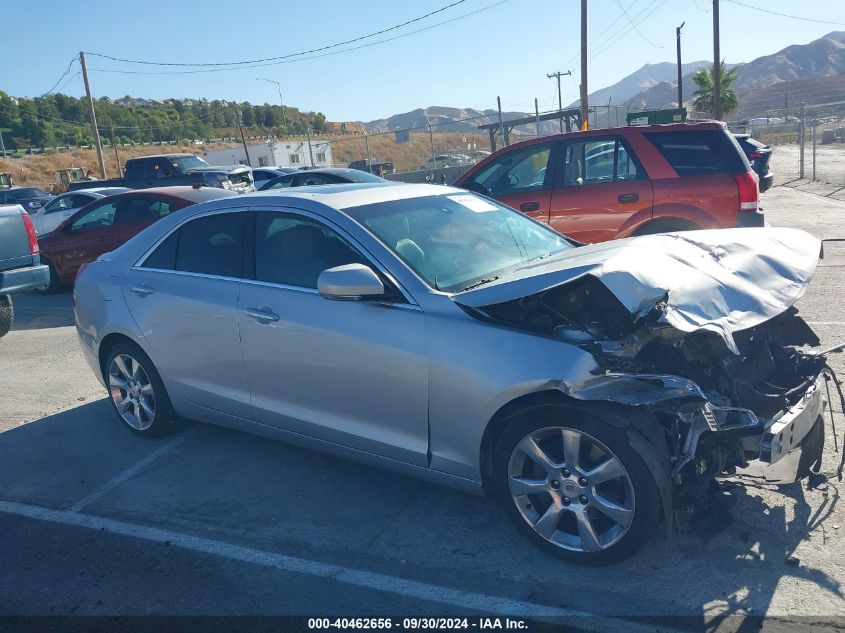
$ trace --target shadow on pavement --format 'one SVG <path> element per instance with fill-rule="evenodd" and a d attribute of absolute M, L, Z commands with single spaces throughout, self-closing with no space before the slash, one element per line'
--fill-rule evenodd
<path fill-rule="evenodd" d="M 40 295 L 34 292 L 30 292 L 13 295 L 14 317 L 13 330 L 30 330 L 70 326 L 74 326 L 74 316 L 73 295 L 68 289 L 53 295 Z"/>
<path fill-rule="evenodd" d="M 737 488 L 732 520 L 703 537 L 689 531 L 670 541 L 657 534 L 639 554 L 621 564 L 603 568 L 576 567 L 550 558 L 519 537 L 494 502 L 307 450 L 226 429 L 200 425 L 183 441 L 141 439 L 120 426 L 105 398 L 0 433 L 0 498 L 63 509 L 98 490 L 168 442 L 174 446 L 80 511 L 355 568 L 364 569 L 451 587 L 609 615 L 686 615 L 710 627 L 713 617 L 724 611 L 766 613 L 779 586 L 801 580 L 812 584 L 815 604 L 842 600 L 840 581 L 806 561 L 794 566 L 786 561 L 812 529 L 818 532 L 839 500 L 834 489 L 814 511 L 806 496 L 822 494 L 794 485 L 783 489 L 783 503 L 771 504 L 750 489 Z"/>

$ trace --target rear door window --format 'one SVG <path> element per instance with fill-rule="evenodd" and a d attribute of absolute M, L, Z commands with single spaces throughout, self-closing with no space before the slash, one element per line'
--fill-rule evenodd
<path fill-rule="evenodd" d="M 631 150 L 621 138 L 605 138 L 573 142 L 567 144 L 561 167 L 562 172 L 557 180 L 565 186 L 579 186 L 610 183 L 645 178 L 646 174 Z"/>
<path fill-rule="evenodd" d="M 645 133 L 646 137 L 659 151 L 679 176 L 686 175 L 725 174 L 746 172 L 748 168 L 744 157 L 736 141 L 725 132 L 718 130 L 705 130 L 701 131 L 663 132 Z"/>
<path fill-rule="evenodd" d="M 235 212 L 218 214 L 203 217 L 190 221 L 175 231 L 162 242 L 143 262 L 142 267 L 169 270 L 174 270 L 229 277 L 242 277 L 243 257 L 246 213 Z"/>
<path fill-rule="evenodd" d="M 171 212 L 171 206 L 170 202 L 162 200 L 149 198 L 128 198 L 125 202 L 118 210 L 115 217 L 115 224 L 125 224 L 152 223 L 163 217 Z"/>

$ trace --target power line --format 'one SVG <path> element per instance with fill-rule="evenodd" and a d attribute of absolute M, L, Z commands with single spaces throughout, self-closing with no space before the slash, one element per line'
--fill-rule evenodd
<path fill-rule="evenodd" d="M 639 34 L 642 39 L 653 47 L 658 48 L 663 48 L 663 46 L 656 45 L 647 38 L 645 36 L 639 29 L 635 23 L 631 19 L 623 5 L 621 4 L 620 0 L 616 0 L 616 2 L 622 12 L 628 21 L 634 29 Z"/>
<path fill-rule="evenodd" d="M 304 51 L 279 56 L 231 62 L 197 63 L 167 62 L 156 62 L 116 57 L 98 53 L 88 53 L 89 55 L 96 56 L 114 61 L 147 65 L 162 66 L 198 67 L 221 66 L 239 66 L 257 64 L 272 61 L 276 61 L 306 55 L 340 47 L 392 31 L 422 20 L 434 15 L 445 11 L 466 1 L 467 0 L 458 0 L 440 8 L 402 23 L 344 41 Z"/>
<path fill-rule="evenodd" d="M 170 75 L 193 74 L 231 71 L 268 66 L 272 66 L 309 60 L 330 56 L 362 49 L 389 42 L 422 32 L 460 20 L 497 7 L 513 0 L 500 0 L 468 13 L 402 34 L 353 47 L 297 58 L 233 67 L 229 67 L 195 70 L 173 71 L 134 71 L 98 68 L 88 68 L 98 72 L 135 75 Z"/>
<path fill-rule="evenodd" d="M 59 78 L 48 91 L 42 94 L 41 97 L 45 97 L 51 94 L 70 72 L 73 65 L 78 59 L 74 56 L 70 61 L 67 68 L 63 74 Z"/>
<path fill-rule="evenodd" d="M 751 5 L 735 0 L 725 0 L 739 6 L 778 16 L 804 21 L 823 24 L 839 26 L 845 26 L 845 23 L 839 22 L 822 20 L 787 14 Z"/>

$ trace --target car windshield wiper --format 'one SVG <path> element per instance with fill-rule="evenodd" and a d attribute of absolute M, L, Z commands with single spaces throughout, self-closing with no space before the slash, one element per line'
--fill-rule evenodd
<path fill-rule="evenodd" d="M 490 283 L 499 279 L 501 277 L 498 275 L 482 279 L 468 285 L 462 289 L 462 292 L 478 287 L 485 284 Z"/>

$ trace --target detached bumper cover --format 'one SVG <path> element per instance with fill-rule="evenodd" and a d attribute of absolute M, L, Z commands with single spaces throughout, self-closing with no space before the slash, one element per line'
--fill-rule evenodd
<path fill-rule="evenodd" d="M 35 266 L 4 271 L 0 272 L 0 294 L 10 294 L 38 288 L 46 286 L 49 282 L 49 268 L 44 264 Z"/>
<path fill-rule="evenodd" d="M 759 444 L 760 455 L 758 460 L 752 461 L 747 468 L 739 470 L 739 474 L 763 479 L 769 483 L 782 484 L 792 483 L 807 475 L 811 466 L 820 460 L 824 444 L 824 422 L 823 417 L 827 404 L 822 390 L 824 378 L 820 376 L 814 385 L 810 387 L 800 401 L 767 424 Z"/>

